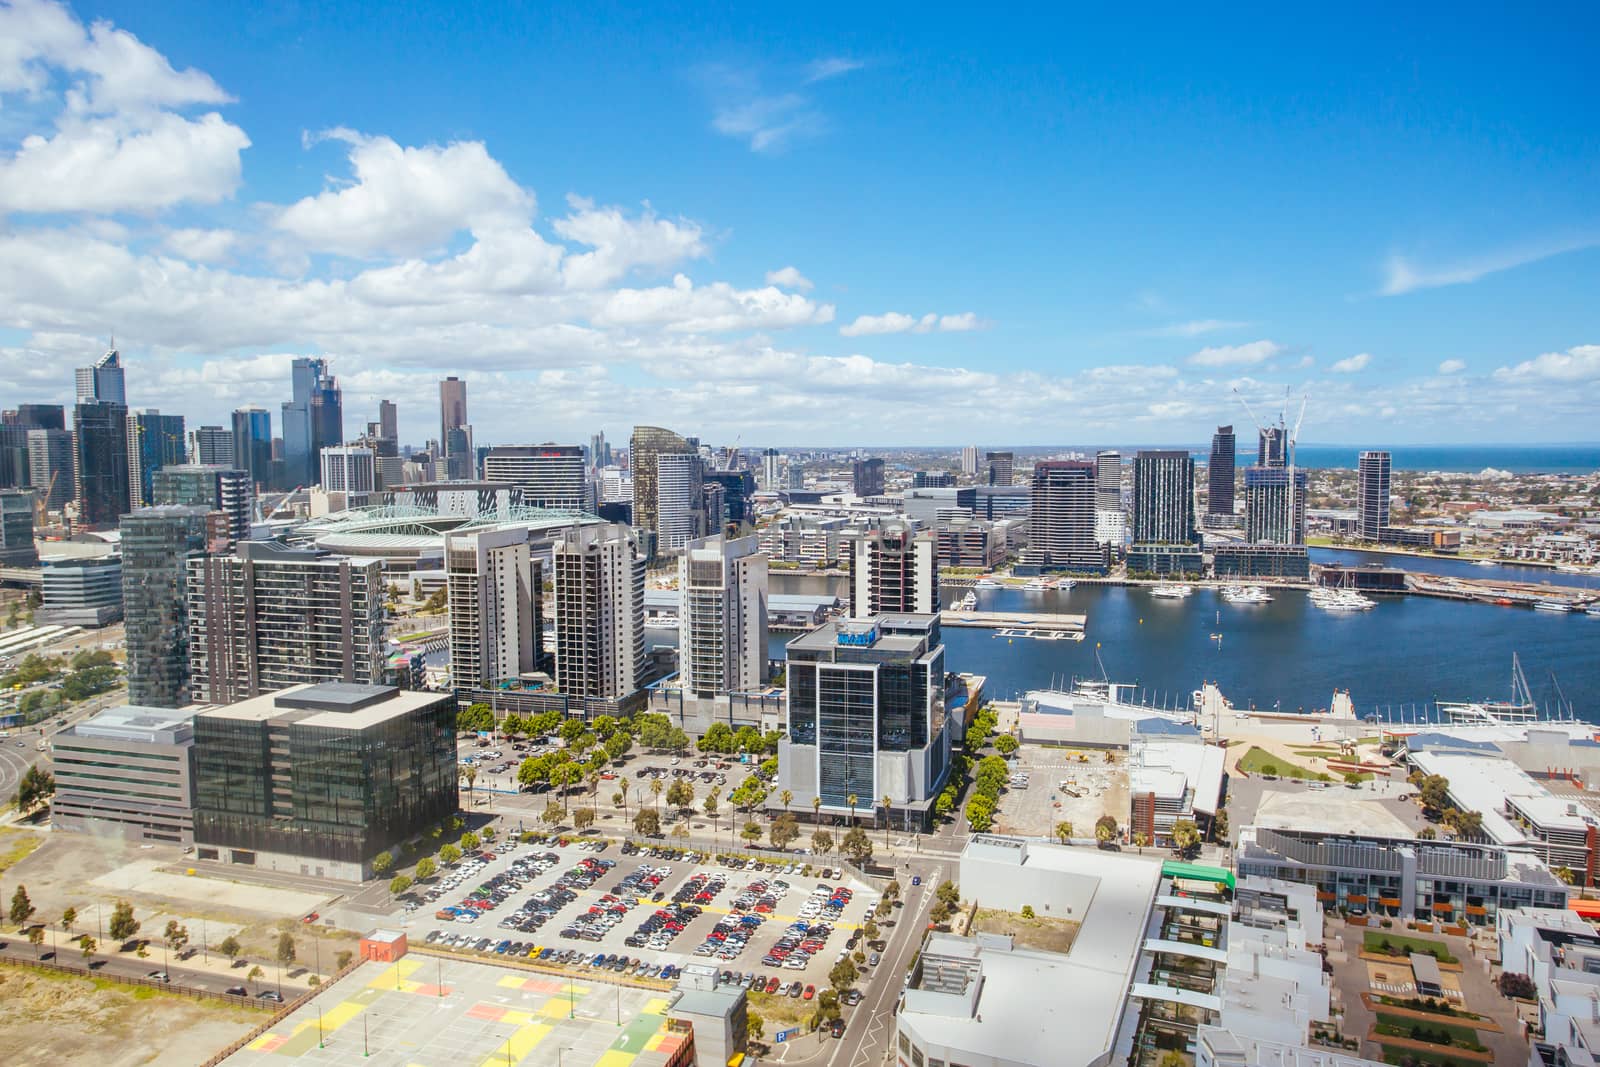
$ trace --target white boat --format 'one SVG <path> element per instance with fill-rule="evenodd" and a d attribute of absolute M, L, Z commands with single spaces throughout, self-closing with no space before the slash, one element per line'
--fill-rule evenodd
<path fill-rule="evenodd" d="M 1047 591 L 1054 588 L 1054 584 L 1050 581 L 1043 578 L 1032 578 L 1024 586 L 1024 590 L 1035 591 Z"/>
<path fill-rule="evenodd" d="M 1485 725 L 1496 726 L 1525 724 L 1540 721 L 1539 708 L 1534 701 L 1517 653 L 1513 653 L 1510 698 L 1506 700 L 1456 701 L 1439 701 L 1436 705 L 1443 723 L 1455 725 Z"/>
<path fill-rule="evenodd" d="M 1535 610 L 1556 613 L 1570 613 L 1574 607 L 1566 601 L 1548 600 L 1538 600 L 1533 605 Z"/>
<path fill-rule="evenodd" d="M 1232 604 L 1242 604 L 1246 605 L 1270 603 L 1274 599 L 1259 586 L 1242 587 L 1238 586 L 1223 587 L 1222 594 L 1223 599 Z"/>
<path fill-rule="evenodd" d="M 1068 591 L 1075 587 L 1076 583 L 1074 579 L 1065 577 L 1056 580 L 1054 584 L 1054 588 L 1059 591 Z"/>
<path fill-rule="evenodd" d="M 1163 583 L 1151 587 L 1150 594 L 1153 598 L 1166 599 L 1184 599 L 1192 594 L 1192 587 L 1185 584 L 1177 584 Z"/>
<path fill-rule="evenodd" d="M 1492 567 L 1496 565 L 1493 560 L 1485 559 L 1480 559 L 1473 561 L 1473 566 L 1484 567 Z"/>
<path fill-rule="evenodd" d="M 1002 588 L 1001 583 L 989 577 L 984 577 L 977 580 L 974 584 L 973 589 L 985 589 L 985 590 Z"/>
<path fill-rule="evenodd" d="M 1591 604 L 1585 608 L 1585 613 L 1590 616 L 1600 617 L 1600 604 Z"/>
<path fill-rule="evenodd" d="M 974 592 L 969 590 L 954 606 L 954 610 L 958 611 L 967 612 L 975 610 L 977 605 L 977 599 Z"/>
<path fill-rule="evenodd" d="M 1307 595 L 1312 604 L 1325 610 L 1336 612 L 1351 612 L 1368 610 L 1376 606 L 1376 602 L 1352 590 L 1344 589 L 1316 588 Z"/>

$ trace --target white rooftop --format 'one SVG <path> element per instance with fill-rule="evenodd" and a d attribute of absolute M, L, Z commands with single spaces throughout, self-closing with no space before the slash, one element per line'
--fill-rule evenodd
<path fill-rule="evenodd" d="M 1264 795 L 1252 824 L 1260 828 L 1405 840 L 1412 840 L 1416 836 L 1413 829 L 1381 803 L 1349 795 L 1344 790 L 1326 789 L 1295 792 L 1269 792 Z"/>

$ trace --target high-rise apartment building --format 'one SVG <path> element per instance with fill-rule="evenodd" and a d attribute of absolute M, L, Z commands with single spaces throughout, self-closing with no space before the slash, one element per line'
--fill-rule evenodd
<path fill-rule="evenodd" d="M 949 773 L 953 726 L 946 712 L 945 659 L 939 620 L 937 615 L 885 615 L 864 619 L 829 622 L 790 641 L 787 646 L 787 730 L 779 748 L 779 788 L 798 798 L 821 798 L 820 810 L 829 814 L 859 816 L 897 826 L 928 825 L 931 807 Z"/>
<path fill-rule="evenodd" d="M 868 497 L 881 496 L 884 492 L 884 462 L 880 457 L 855 460 L 852 465 L 852 482 L 854 494 L 858 497 Z"/>
<path fill-rule="evenodd" d="M 1296 470 L 1291 491 L 1290 471 L 1283 467 L 1254 466 L 1245 469 L 1244 484 L 1246 511 L 1246 538 L 1247 542 L 1286 545 L 1303 545 L 1305 541 L 1306 491 L 1307 477 L 1304 471 Z"/>
<path fill-rule="evenodd" d="M 737 529 L 754 520 L 753 500 L 756 490 L 754 471 L 743 469 L 705 471 L 703 475 L 707 487 L 714 483 L 721 487 L 723 495 L 721 518 L 716 526 L 708 526 L 708 530 L 715 532 L 724 526 Z"/>
<path fill-rule="evenodd" d="M 75 373 L 77 401 L 81 403 L 88 401 L 98 401 L 126 405 L 125 379 L 119 353 L 113 345 L 92 367 L 77 368 Z"/>
<path fill-rule="evenodd" d="M 187 458 L 183 416 L 163 415 L 153 410 L 130 412 L 127 419 L 130 507 L 137 508 L 152 504 L 152 479 L 155 472 L 167 466 L 185 463 Z"/>
<path fill-rule="evenodd" d="M 42 501 L 44 509 L 51 512 L 59 511 L 75 496 L 73 435 L 71 431 L 56 429 L 29 429 L 27 433 L 27 451 L 29 467 L 29 483 Z"/>
<path fill-rule="evenodd" d="M 272 441 L 271 414 L 266 409 L 252 406 L 235 410 L 232 415 L 233 454 L 230 463 L 233 468 L 246 472 L 253 487 L 260 488 L 268 486 L 272 479 Z"/>
<path fill-rule="evenodd" d="M 253 519 L 254 496 L 248 475 L 231 467 L 184 464 L 165 467 L 153 476 L 151 503 L 155 505 L 178 505 L 204 508 L 222 512 L 225 516 L 229 542 L 248 540 Z"/>
<path fill-rule="evenodd" d="M 653 557 L 662 545 L 658 491 L 660 457 L 664 455 L 686 455 L 693 458 L 698 469 L 698 452 L 684 437 L 660 427 L 636 426 L 631 437 L 628 460 L 633 484 L 632 524 L 644 540 L 643 548 L 647 557 Z M 671 495 L 674 501 L 681 499 L 698 511 L 700 493 L 698 483 L 691 487 L 686 484 L 673 487 Z M 680 476 L 683 472 L 684 464 L 680 463 L 675 469 Z M 694 536 L 688 536 L 679 541 L 680 547 Z M 674 526 L 682 524 L 675 517 Z"/>
<path fill-rule="evenodd" d="M 805 489 L 805 467 L 796 459 L 791 457 L 787 463 L 785 472 L 786 488 L 792 491 L 800 491 Z"/>
<path fill-rule="evenodd" d="M 855 537 L 848 550 L 852 617 L 863 618 L 884 614 L 920 613 L 931 614 L 941 610 L 938 573 L 937 538 L 930 530 L 918 534 L 908 522 L 888 521 Z"/>
<path fill-rule="evenodd" d="M 618 523 L 574 528 L 553 546 L 554 621 L 557 645 L 555 682 L 562 692 L 576 697 L 619 699 L 630 697 L 640 689 L 645 673 L 643 610 L 645 567 L 634 531 Z"/>
<path fill-rule="evenodd" d="M 189 633 L 187 609 L 187 577 L 189 560 L 203 556 L 209 551 L 225 551 L 229 539 L 225 515 L 203 507 L 168 505 L 136 509 L 121 519 L 122 590 L 127 652 L 128 701 L 139 705 L 174 708 L 189 704 Z"/>
<path fill-rule="evenodd" d="M 187 453 L 189 462 L 202 465 L 232 466 L 234 462 L 234 446 L 232 429 L 219 426 L 202 426 L 190 432 Z"/>
<path fill-rule="evenodd" d="M 1122 458 L 1120 452 L 1107 450 L 1098 452 L 1095 459 L 1095 486 L 1096 498 L 1095 505 L 1098 509 L 1112 511 L 1121 511 L 1122 507 L 1121 480 L 1122 476 Z"/>
<path fill-rule="evenodd" d="M 1096 540 L 1096 464 L 1082 461 L 1053 460 L 1036 463 L 1033 472 L 1030 511 L 1030 540 L 1022 561 L 1040 570 L 1105 571 L 1108 562 L 1106 548 Z"/>
<path fill-rule="evenodd" d="M 783 487 L 781 456 L 776 448 L 768 448 L 763 451 L 762 462 L 762 488 L 768 491 L 776 491 Z"/>
<path fill-rule="evenodd" d="M 77 508 L 77 522 L 83 528 L 111 529 L 131 508 L 127 410 L 123 403 L 103 400 L 86 400 L 75 405 L 73 415 L 74 496 Z"/>
<path fill-rule="evenodd" d="M 1197 541 L 1193 494 L 1194 462 L 1188 451 L 1166 450 L 1140 450 L 1134 458 L 1133 481 L 1132 535 L 1134 543 L 1163 544 L 1190 544 Z"/>
<path fill-rule="evenodd" d="M 1391 454 L 1386 451 L 1361 451 L 1358 460 L 1358 526 L 1361 539 L 1369 541 L 1379 541 L 1383 531 L 1390 526 Z"/>
<path fill-rule="evenodd" d="M 528 527 L 504 527 L 446 533 L 444 545 L 446 580 L 450 610 L 450 646 L 453 683 L 457 690 L 492 686 L 544 668 L 542 645 L 542 567 L 530 549 Z"/>
<path fill-rule="evenodd" d="M 970 476 L 976 474 L 978 470 L 978 450 L 976 446 L 969 445 L 961 448 L 960 469 L 962 473 Z"/>
<path fill-rule="evenodd" d="M 0 491 L 0 567 L 34 567 L 40 563 L 34 539 L 35 491 L 10 489 Z"/>
<path fill-rule="evenodd" d="M 327 492 L 338 492 L 346 494 L 346 507 L 362 507 L 376 488 L 376 458 L 372 448 L 363 446 L 341 445 L 322 449 L 321 455 L 320 486 Z"/>
<path fill-rule="evenodd" d="M 1257 467 L 1282 467 L 1286 466 L 1285 445 L 1285 429 L 1280 426 L 1271 426 L 1259 429 Z"/>
<path fill-rule="evenodd" d="M 703 698 L 758 689 L 766 678 L 768 623 L 768 560 L 755 536 L 730 539 L 719 535 L 697 540 L 687 545 L 679 559 L 680 618 L 679 675 L 684 692 Z"/>
<path fill-rule="evenodd" d="M 580 445 L 547 444 L 538 445 L 497 446 L 489 450 L 484 460 L 484 477 L 485 481 L 509 483 L 519 488 L 524 505 L 576 511 L 592 511 L 594 506 L 591 484 Z"/>
<path fill-rule="evenodd" d="M 331 681 L 373 685 L 382 680 L 384 648 L 383 561 L 340 557 L 315 548 L 295 547 L 272 541 L 240 542 L 232 553 L 190 560 L 187 586 L 190 627 L 191 695 L 198 702 L 227 703 L 301 683 Z"/>
<path fill-rule="evenodd" d="M 1208 482 L 1207 515 L 1232 519 L 1235 513 L 1236 455 L 1236 439 L 1232 425 L 1218 426 L 1212 438 L 1207 474 Z"/>
<path fill-rule="evenodd" d="M 1007 451 L 992 451 L 985 454 L 985 461 L 987 476 L 987 484 L 997 486 L 1010 486 L 1014 480 L 1014 453 Z"/>
<path fill-rule="evenodd" d="M 701 458 L 696 453 L 664 453 L 656 456 L 656 506 L 655 519 L 656 547 L 659 552 L 674 553 L 706 533 L 703 485 L 703 467 Z M 638 486 L 636 473 L 635 494 L 637 499 Z"/>
<path fill-rule="evenodd" d="M 26 404 L 19 404 L 17 408 L 0 413 L 0 424 L 21 426 L 26 429 L 47 429 L 62 430 L 66 429 L 64 406 L 57 404 Z"/>

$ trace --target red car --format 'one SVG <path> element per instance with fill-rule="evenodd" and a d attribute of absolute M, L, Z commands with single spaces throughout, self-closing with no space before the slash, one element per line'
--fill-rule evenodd
<path fill-rule="evenodd" d="M 314 911 L 305 916 L 301 921 L 308 924 L 314 922 L 320 918 L 320 914 Z"/>
<path fill-rule="evenodd" d="M 781 983 L 777 977 L 772 977 L 767 981 L 766 992 L 769 994 L 776 994 Z"/>
<path fill-rule="evenodd" d="M 809 1000 L 813 998 L 815 994 L 815 986 L 808 984 L 804 989 L 802 995 L 802 999 Z"/>

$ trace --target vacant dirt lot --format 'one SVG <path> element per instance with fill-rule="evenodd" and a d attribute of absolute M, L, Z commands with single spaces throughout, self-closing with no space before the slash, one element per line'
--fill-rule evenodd
<path fill-rule="evenodd" d="M 101 981 L 0 967 L 0 1001 L 6 1008 L 0 1015 L 0 1062 L 21 1067 L 90 1062 L 100 1067 L 127 1067 L 156 1063 L 176 1066 L 202 1063 L 227 1043 L 241 1036 L 267 1018 L 262 1013 L 221 1004 L 193 1001 L 147 989 L 132 989 Z"/>
<path fill-rule="evenodd" d="M 1017 946 L 1061 953 L 1069 952 L 1081 925 L 1075 921 L 1045 917 L 1026 918 L 1018 914 L 992 909 L 979 908 L 971 932 L 1012 934 Z"/>

